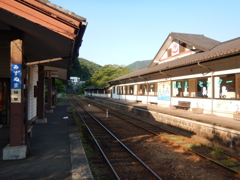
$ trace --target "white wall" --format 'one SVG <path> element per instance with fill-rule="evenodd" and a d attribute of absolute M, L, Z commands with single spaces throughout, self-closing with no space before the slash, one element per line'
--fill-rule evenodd
<path fill-rule="evenodd" d="M 28 120 L 31 120 L 37 116 L 37 99 L 38 98 L 34 97 L 34 86 L 37 85 L 38 77 L 38 67 L 36 66 L 30 66 L 29 69 L 29 73 L 28 90 Z"/>

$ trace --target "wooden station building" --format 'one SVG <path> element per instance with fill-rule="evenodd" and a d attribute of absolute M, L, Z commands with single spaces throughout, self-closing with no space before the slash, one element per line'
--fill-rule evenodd
<path fill-rule="evenodd" d="M 43 123 L 47 123 L 45 116 L 44 78 L 48 78 L 48 99 L 47 112 L 53 112 L 52 108 L 55 104 L 54 83 L 54 78 L 65 80 L 69 80 L 69 70 L 74 60 L 79 56 L 79 49 L 82 43 L 82 39 L 87 25 L 86 19 L 60 7 L 46 0 L 1 0 L 0 3 L 0 124 L 6 125 L 10 123 L 10 142 L 3 150 L 3 160 L 14 159 L 21 159 L 26 157 L 28 146 L 28 137 L 27 135 L 30 122 Z"/>
<path fill-rule="evenodd" d="M 85 94 L 94 96 L 146 103 L 147 104 L 155 104 L 164 107 L 169 107 L 173 109 L 182 107 L 200 113 L 212 114 L 227 117 L 233 117 L 234 112 L 239 112 L 240 104 L 240 38 L 233 39 L 225 42 L 220 42 L 207 37 L 203 35 L 179 33 L 170 33 L 165 40 L 149 66 L 109 81 L 109 87 L 99 89 L 94 87 L 85 89 Z"/>

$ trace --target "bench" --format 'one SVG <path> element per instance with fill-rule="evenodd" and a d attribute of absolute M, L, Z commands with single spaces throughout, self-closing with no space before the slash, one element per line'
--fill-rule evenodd
<path fill-rule="evenodd" d="M 139 102 L 142 102 L 142 100 L 136 100 L 137 104 Z"/>
<path fill-rule="evenodd" d="M 158 105 L 158 102 L 148 102 L 151 104 Z"/>
<path fill-rule="evenodd" d="M 28 134 L 28 138 L 32 138 L 32 130 L 33 126 L 28 126 L 28 132 L 27 130 Z"/>
<path fill-rule="evenodd" d="M 191 107 L 190 106 L 191 102 L 185 101 L 178 101 L 178 105 L 173 105 L 174 107 L 187 110 Z"/>

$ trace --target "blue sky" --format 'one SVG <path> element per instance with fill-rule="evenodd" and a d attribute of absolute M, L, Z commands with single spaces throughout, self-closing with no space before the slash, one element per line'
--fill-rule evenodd
<path fill-rule="evenodd" d="M 229 1 L 223 0 L 204 0 L 200 1 L 174 0 L 164 1 L 166 0 L 50 0 L 50 1 L 87 19 L 88 25 L 83 39 L 83 43 L 80 49 L 80 57 L 87 59 L 103 66 L 107 64 L 128 65 L 139 60 L 152 60 L 167 37 L 172 32 L 198 34 L 202 34 L 210 38 L 220 41 L 225 41 L 239 37 L 240 33 L 240 0 L 234 0 Z"/>

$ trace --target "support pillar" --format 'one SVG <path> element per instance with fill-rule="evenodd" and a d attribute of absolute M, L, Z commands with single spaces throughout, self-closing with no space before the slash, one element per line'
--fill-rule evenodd
<path fill-rule="evenodd" d="M 50 76 L 48 79 L 48 95 L 47 108 L 46 113 L 53 113 L 52 106 L 52 79 Z"/>
<path fill-rule="evenodd" d="M 45 109 L 44 104 L 45 104 L 44 87 L 44 77 L 45 79 L 44 70 L 44 66 L 40 65 L 38 65 L 38 79 L 37 88 L 38 86 L 37 91 L 38 91 L 37 96 L 37 115 L 38 119 L 34 122 L 39 123 L 47 123 L 47 118 L 45 118 Z"/>
<path fill-rule="evenodd" d="M 55 80 L 57 79 L 53 78 L 52 79 L 52 92 L 53 90 L 52 97 L 52 108 L 55 108 L 56 106 L 56 91 Z"/>
<path fill-rule="evenodd" d="M 23 45 L 22 40 L 19 39 L 11 41 L 10 47 L 11 51 L 10 57 L 11 71 L 11 92 L 10 115 L 10 144 L 7 145 L 3 150 L 3 160 L 9 160 L 22 159 L 26 158 L 27 152 L 27 145 L 23 145 L 24 141 L 24 90 L 23 86 L 24 78 L 22 74 L 23 69 L 22 64 L 23 66 Z"/>

